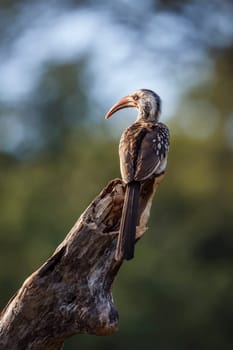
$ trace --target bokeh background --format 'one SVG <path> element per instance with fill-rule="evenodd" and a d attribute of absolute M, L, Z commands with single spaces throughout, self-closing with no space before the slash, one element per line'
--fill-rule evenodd
<path fill-rule="evenodd" d="M 118 160 L 118 143 L 121 131 L 135 119 L 135 111 L 124 110 L 107 122 L 103 117 L 108 108 L 122 96 L 142 87 L 152 89 L 162 96 L 163 104 L 162 120 L 168 124 L 171 131 L 171 144 L 167 176 L 160 188 L 154 201 L 148 232 L 137 245 L 135 259 L 122 267 L 114 286 L 114 298 L 120 313 L 120 328 L 118 333 L 107 337 L 80 335 L 67 340 L 64 349 L 115 349 L 200 350 L 231 349 L 233 345 L 233 116 L 233 8 L 231 0 L 136 0 L 100 1 L 64 0 L 1 0 L 0 5 L 0 307 L 4 305 L 25 279 L 49 257 L 90 201 L 97 195 L 110 179 L 120 176 Z"/>

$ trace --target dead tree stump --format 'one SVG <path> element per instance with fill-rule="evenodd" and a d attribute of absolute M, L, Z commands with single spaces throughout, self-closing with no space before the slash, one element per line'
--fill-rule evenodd
<path fill-rule="evenodd" d="M 0 350 L 61 350 L 65 339 L 75 334 L 85 333 L 99 335 L 107 335 L 116 331 L 118 324 L 118 313 L 112 299 L 111 289 L 114 279 L 122 263 L 114 260 L 117 237 L 120 221 L 125 187 L 121 180 L 115 179 L 109 183 L 84 212 L 64 240 L 57 248 L 54 253 L 40 268 L 27 278 L 20 289 L 11 299 L 0 314 Z M 147 181 L 143 186 L 141 191 L 139 215 L 140 220 L 137 229 L 137 240 L 141 237 L 145 231 L 150 212 L 153 197 L 158 186 L 164 175 Z"/>

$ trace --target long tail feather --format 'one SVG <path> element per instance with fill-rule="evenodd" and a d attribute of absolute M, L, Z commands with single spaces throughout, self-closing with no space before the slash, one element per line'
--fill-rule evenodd
<path fill-rule="evenodd" d="M 129 260 L 134 257 L 134 247 L 135 243 L 136 229 L 138 217 L 138 209 L 140 190 L 140 183 L 135 181 L 131 182 L 131 183 L 127 184 L 124 202 L 123 207 L 121 220 L 118 238 L 116 251 L 115 258 L 116 260 L 120 260 L 124 259 Z"/>

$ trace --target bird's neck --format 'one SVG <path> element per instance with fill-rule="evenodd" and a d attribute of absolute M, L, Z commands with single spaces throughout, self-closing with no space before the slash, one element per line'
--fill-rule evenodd
<path fill-rule="evenodd" d="M 139 111 L 138 114 L 136 122 L 143 123 L 141 124 L 148 123 L 157 123 L 159 119 L 159 113 L 155 113 L 155 112 L 148 113 L 145 111 Z"/>

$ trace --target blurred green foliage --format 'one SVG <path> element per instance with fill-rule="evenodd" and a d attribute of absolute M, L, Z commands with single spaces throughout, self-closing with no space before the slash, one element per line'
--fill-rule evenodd
<path fill-rule="evenodd" d="M 188 350 L 201 349 L 209 350 L 230 349 L 233 345 L 233 278 L 233 102 L 232 98 L 233 84 L 233 47 L 210 52 L 214 65 L 212 78 L 187 93 L 173 118 L 168 121 L 171 132 L 171 144 L 167 174 L 154 200 L 148 231 L 136 248 L 136 259 L 123 265 L 115 282 L 113 293 L 120 315 L 120 329 L 118 333 L 104 338 L 84 335 L 74 337 L 66 342 L 65 349 L 126 349 L 130 346 L 134 349 Z M 37 131 L 38 142 L 22 144 L 16 155 L 5 151 L 0 152 L 0 305 L 3 306 L 28 275 L 38 268 L 63 239 L 78 217 L 89 203 L 111 179 L 120 176 L 117 149 L 118 140 L 111 137 L 112 131 L 105 121 L 97 123 L 87 114 L 90 109 L 87 91 L 83 87 L 82 72 L 85 68 L 85 59 L 73 63 L 51 64 L 44 71 L 31 99 L 17 112 L 23 123 L 30 124 L 29 132 Z M 15 105 L 0 108 L 0 119 L 6 112 L 11 113 Z M 5 6 L 15 2 L 4 1 Z"/>

